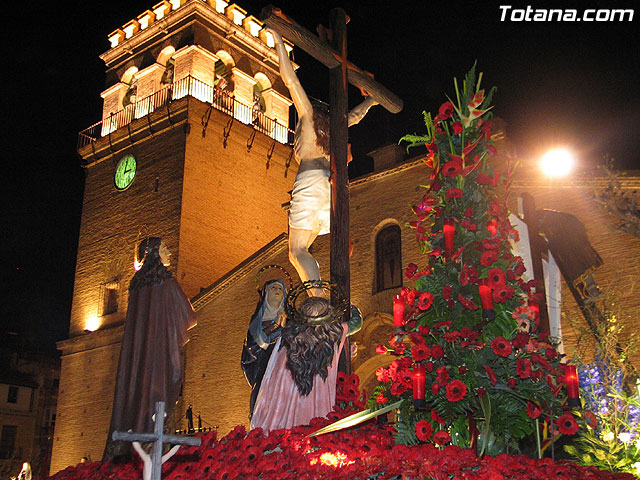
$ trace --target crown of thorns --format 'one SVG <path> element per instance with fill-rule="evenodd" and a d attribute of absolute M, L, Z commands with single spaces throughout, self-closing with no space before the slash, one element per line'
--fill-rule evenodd
<path fill-rule="evenodd" d="M 293 288 L 289 293 L 287 297 L 286 310 L 289 319 L 300 325 L 317 326 L 323 325 L 341 320 L 348 307 L 348 303 L 342 290 L 337 284 L 321 280 L 310 280 L 302 283 Z M 302 311 L 302 307 L 305 303 L 314 299 L 319 302 L 326 303 L 326 307 L 323 311 L 313 315 Z M 331 302 L 321 297 L 311 297 L 307 296 L 307 291 L 316 289 L 323 289 L 332 300 Z"/>

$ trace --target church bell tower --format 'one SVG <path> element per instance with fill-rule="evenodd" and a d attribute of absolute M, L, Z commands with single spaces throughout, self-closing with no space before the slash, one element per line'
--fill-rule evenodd
<path fill-rule="evenodd" d="M 238 6 L 221 0 L 164 0 L 109 34 L 110 49 L 100 56 L 106 65 L 106 88 L 101 94 L 103 101 L 102 120 L 79 133 L 78 149 L 86 174 L 69 337 L 57 345 L 62 352 L 62 370 L 51 472 L 79 462 L 81 457 L 100 459 L 108 431 L 118 357 L 128 297 L 128 284 L 134 272 L 134 250 L 137 241 L 146 236 L 162 236 L 172 254 L 170 268 L 190 298 L 287 229 L 287 215 L 282 206 L 288 201 L 297 169 L 290 146 L 292 131 L 288 128 L 290 100 L 278 72 L 278 61 L 271 37 L 256 18 Z"/>

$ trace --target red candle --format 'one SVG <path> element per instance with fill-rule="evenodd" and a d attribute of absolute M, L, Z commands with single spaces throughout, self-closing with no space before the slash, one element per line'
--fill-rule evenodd
<path fill-rule="evenodd" d="M 571 400 L 575 400 L 579 399 L 579 386 L 578 379 L 577 370 L 575 365 L 567 365 L 565 373 L 565 379 L 567 386 L 567 392 L 569 401 L 569 405 L 572 406 Z"/>
<path fill-rule="evenodd" d="M 426 408 L 425 397 L 425 382 L 426 378 L 425 371 L 425 366 L 422 364 L 415 364 L 413 370 L 413 394 L 414 406 L 417 408 Z"/>
<path fill-rule="evenodd" d="M 395 295 L 393 303 L 393 307 L 394 327 L 403 327 L 404 323 L 405 304 L 404 299 L 399 295 Z"/>
<path fill-rule="evenodd" d="M 447 254 L 450 254 L 452 252 L 454 245 L 454 241 L 455 229 L 454 220 L 451 218 L 445 218 L 443 225 L 443 231 L 445 242 L 445 249 Z"/>
<path fill-rule="evenodd" d="M 483 310 L 493 310 L 492 291 L 490 282 L 488 278 L 484 278 L 479 280 L 478 288 L 481 301 L 481 305 Z"/>
<path fill-rule="evenodd" d="M 487 225 L 487 229 L 490 233 L 490 238 L 492 238 L 496 236 L 497 234 L 497 222 L 494 220 L 490 220 Z"/>

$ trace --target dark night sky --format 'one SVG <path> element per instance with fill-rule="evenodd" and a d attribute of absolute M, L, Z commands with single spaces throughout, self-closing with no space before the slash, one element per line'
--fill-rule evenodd
<path fill-rule="evenodd" d="M 285 1 L 276 4 L 287 14 L 312 31 L 317 23 L 326 23 L 329 9 L 341 5 L 351 17 L 349 28 L 349 58 L 360 67 L 374 73 L 378 80 L 405 100 L 404 112 L 392 116 L 379 107 L 350 132 L 355 158 L 366 169 L 365 153 L 384 143 L 395 141 L 404 133 L 422 132 L 421 110 L 436 110 L 447 94 L 453 95 L 452 77 L 461 78 L 476 59 L 484 77 L 484 86 L 498 85 L 494 112 L 508 122 L 508 133 L 523 160 L 531 159 L 556 142 L 574 147 L 582 164 L 594 164 L 607 152 L 616 158 L 618 167 L 640 169 L 640 106 L 637 77 L 640 72 L 638 18 L 630 22 L 500 22 L 500 2 L 425 1 L 415 2 L 367 1 Z M 100 120 L 102 102 L 99 94 L 104 88 L 104 65 L 98 56 L 108 49 L 107 34 L 155 4 L 154 0 L 116 0 L 109 2 L 26 2 L 19 13 L 6 21 L 4 92 L 5 131 L 4 196 L 2 267 L 3 325 L 12 330 L 27 333 L 49 343 L 66 337 L 71 299 L 84 176 L 75 149 L 77 132 Z M 310 94 L 327 101 L 327 70 L 296 48 L 294 60 L 301 65 L 300 78 Z M 634 8 L 635 1 L 605 2 L 590 0 L 586 2 L 528 2 L 536 8 Z M 238 0 L 239 5 L 257 17 L 266 2 Z M 350 91 L 352 104 L 357 103 L 356 91 Z M 526 3 L 510 3 L 516 8 L 526 7 Z"/>

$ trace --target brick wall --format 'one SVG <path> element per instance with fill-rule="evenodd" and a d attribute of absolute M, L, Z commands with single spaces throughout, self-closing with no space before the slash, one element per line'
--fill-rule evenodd
<path fill-rule="evenodd" d="M 235 120 L 230 129 L 230 133 L 225 148 L 223 134 L 231 117 L 216 110 L 208 111 L 205 104 L 193 102 L 189 112 L 190 131 L 186 145 L 180 233 L 180 251 L 179 280 L 188 296 L 195 295 L 287 229 L 287 214 L 281 205 L 288 201 L 297 169 L 296 161 L 292 161 L 285 177 L 286 164 L 291 149 Z M 252 148 L 248 152 L 247 143 L 255 132 Z M 209 118 L 206 130 L 201 125 L 202 118 Z M 270 161 L 266 156 L 272 146 L 273 150 Z"/>
<path fill-rule="evenodd" d="M 50 472 L 54 473 L 69 466 L 79 463 L 82 457 L 86 456 L 96 461 L 101 459 L 107 437 L 111 414 L 111 409 L 115 385 L 115 378 L 120 346 L 119 342 L 70 353 L 63 356 L 51 466 Z"/>
<path fill-rule="evenodd" d="M 179 259 L 178 250 L 185 140 L 184 126 L 177 126 L 160 135 L 150 136 L 87 167 L 84 199 L 83 203 L 70 327 L 70 337 L 84 332 L 86 319 L 91 316 L 101 316 L 103 312 L 101 303 L 103 283 L 119 278 L 119 297 L 117 313 L 101 318 L 103 326 L 123 321 L 126 313 L 128 284 L 134 272 L 133 268 L 134 250 L 138 232 L 142 231 L 143 236 L 154 235 L 163 237 L 168 247 L 173 252 L 172 263 L 177 266 Z M 137 161 L 137 174 L 132 184 L 126 191 L 119 191 L 115 188 L 113 178 L 117 162 L 128 153 L 134 155 Z"/>

